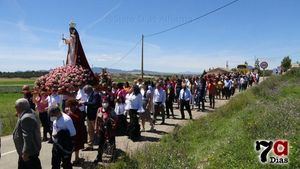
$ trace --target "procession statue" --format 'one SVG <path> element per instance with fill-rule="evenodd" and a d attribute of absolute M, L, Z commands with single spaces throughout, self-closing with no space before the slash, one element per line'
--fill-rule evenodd
<path fill-rule="evenodd" d="M 76 27 L 76 25 L 72 20 L 71 23 L 69 25 L 70 38 L 67 39 L 63 37 L 62 39 L 68 46 L 68 51 L 67 56 L 66 65 L 79 65 L 86 69 L 90 70 L 91 72 L 91 69 L 88 62 L 84 51 L 80 40 L 79 34 L 75 27 Z"/>
<path fill-rule="evenodd" d="M 62 38 L 63 42 L 68 45 L 68 50 L 67 54 L 66 65 L 52 69 L 49 73 L 37 79 L 35 83 L 35 89 L 39 91 L 43 90 L 50 91 L 54 89 L 59 91 L 61 93 L 70 93 L 74 92 L 79 88 L 87 84 L 94 85 L 99 84 L 99 77 L 95 76 L 89 64 L 81 43 L 79 34 L 75 27 L 76 25 L 73 21 L 69 25 L 70 38 L 65 38 L 63 35 Z"/>

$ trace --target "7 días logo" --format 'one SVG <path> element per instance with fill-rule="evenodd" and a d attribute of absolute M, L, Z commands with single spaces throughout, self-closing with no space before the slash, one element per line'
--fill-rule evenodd
<path fill-rule="evenodd" d="M 260 141 L 256 141 L 256 151 L 259 151 L 260 153 L 259 159 L 261 163 L 284 164 L 287 164 L 288 162 L 289 145 L 287 140 L 277 140 L 273 141 L 269 140 L 258 140 Z M 269 154 L 269 153 L 271 149 L 273 150 L 273 154 Z"/>

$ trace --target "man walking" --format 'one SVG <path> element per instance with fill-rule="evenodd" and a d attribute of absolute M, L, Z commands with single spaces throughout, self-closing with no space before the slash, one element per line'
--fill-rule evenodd
<path fill-rule="evenodd" d="M 27 101 L 28 99 L 29 105 L 30 103 L 30 108 L 33 110 L 35 110 L 35 105 L 33 101 L 33 95 L 31 91 L 30 92 L 30 87 L 28 85 L 24 85 L 22 88 L 22 92 L 24 96 L 23 99 L 24 97 Z"/>
<path fill-rule="evenodd" d="M 54 106 L 50 108 L 49 109 L 50 120 L 53 122 L 53 142 L 54 140 L 52 151 L 52 160 L 51 158 L 52 169 L 58 169 L 62 168 L 59 166 L 61 166 L 65 169 L 72 169 L 71 159 L 72 155 L 73 145 L 74 136 L 76 135 L 76 130 L 73 123 L 72 119 L 66 114 L 62 112 L 58 106 Z M 61 164 L 62 161 L 62 166 Z"/>
<path fill-rule="evenodd" d="M 208 87 L 207 87 L 209 92 L 210 108 L 213 108 L 214 110 L 215 106 L 215 102 L 216 86 L 215 79 L 212 79 L 212 77 L 209 81 Z"/>
<path fill-rule="evenodd" d="M 162 84 L 158 82 L 156 85 L 156 89 L 155 89 L 153 97 L 154 107 L 154 123 L 155 125 L 157 115 L 161 113 L 162 117 L 162 123 L 160 124 L 164 124 L 165 122 L 165 109 L 164 111 L 166 99 L 166 93 L 164 89 L 163 91 Z"/>
<path fill-rule="evenodd" d="M 167 81 L 166 90 L 166 110 L 167 118 L 170 118 L 170 111 L 171 113 L 171 114 L 174 120 L 174 117 L 175 119 L 173 108 L 173 104 L 175 97 L 175 92 L 173 87 L 171 83 L 169 82 L 171 81 Z"/>
<path fill-rule="evenodd" d="M 191 93 L 189 89 L 187 88 L 185 83 L 182 84 L 182 89 L 181 89 L 179 97 L 180 101 L 180 108 L 182 119 L 185 119 L 184 110 L 185 107 L 188 112 L 191 120 L 192 118 L 192 116 L 190 106 L 189 104 L 191 99 Z"/>
<path fill-rule="evenodd" d="M 41 169 L 41 164 L 39 159 L 39 155 L 41 147 L 41 143 L 40 126 L 36 116 L 35 115 L 33 111 L 30 107 L 30 103 L 25 98 L 21 98 L 16 101 L 15 107 L 18 118 L 18 120 L 15 128 L 13 134 L 13 138 L 16 149 L 19 156 L 18 165 L 18 169 Z"/>
<path fill-rule="evenodd" d="M 93 90 L 92 86 L 88 85 L 86 85 L 83 89 L 85 94 L 87 95 L 87 101 L 80 101 L 81 104 L 86 106 L 87 117 L 88 131 L 88 137 L 89 135 L 88 142 L 88 147 L 83 151 L 89 151 L 93 150 L 94 134 L 95 122 L 97 111 L 101 104 L 101 96 Z"/>
<path fill-rule="evenodd" d="M 225 94 L 226 99 L 230 99 L 231 92 L 232 82 L 228 77 L 226 77 L 224 82 L 224 86 Z"/>

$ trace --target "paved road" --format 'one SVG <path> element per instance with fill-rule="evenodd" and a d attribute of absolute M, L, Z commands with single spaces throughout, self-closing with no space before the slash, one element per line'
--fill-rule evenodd
<path fill-rule="evenodd" d="M 133 142 L 125 136 L 119 137 L 116 138 L 116 142 L 117 148 L 120 152 L 125 152 L 129 154 L 133 153 L 136 150 L 148 144 L 159 142 L 160 138 L 165 134 L 172 132 L 176 125 L 182 126 L 188 123 L 191 120 L 187 120 L 175 119 L 171 118 L 166 120 L 167 125 L 155 125 L 156 132 L 142 132 L 142 137 L 141 141 L 137 142 Z M 2 158 L 0 159 L 0 163 L 1 169 L 16 169 L 17 167 L 18 156 L 15 149 L 12 139 L 12 135 L 9 136 L 1 137 L 2 141 Z M 51 153 L 52 145 L 47 143 L 43 142 L 40 157 L 43 168 L 47 169 L 51 167 Z M 89 152 L 80 152 L 80 156 L 85 159 L 87 164 L 94 160 L 97 154 L 96 150 Z M 192 112 L 194 119 L 202 118 L 201 117 L 213 112 L 213 110 L 207 107 L 205 112 L 200 112 L 193 110 Z M 220 100 L 216 99 L 216 108 L 220 107 L 228 102 L 228 100 Z M 182 118 L 178 109 L 174 109 L 174 113 L 177 118 Z M 150 129 L 149 124 L 146 124 L 146 131 Z M 185 112 L 185 118 L 189 118 L 188 112 Z M 80 169 L 83 167 L 73 167 L 76 169 Z M 208 104 L 206 102 L 206 107 Z"/>

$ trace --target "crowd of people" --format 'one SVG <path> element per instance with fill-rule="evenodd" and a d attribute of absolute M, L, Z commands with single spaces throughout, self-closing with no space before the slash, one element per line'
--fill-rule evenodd
<path fill-rule="evenodd" d="M 205 102 L 209 102 L 209 107 L 215 109 L 215 99 L 229 99 L 235 92 L 237 88 L 241 92 L 254 83 L 258 83 L 260 77 L 255 73 L 250 73 L 246 75 L 235 73 L 212 75 L 204 73 L 200 76 L 180 77 L 176 75 L 164 78 L 158 78 L 154 80 L 148 80 L 138 79 L 131 83 L 127 82 L 121 83 L 114 82 L 108 72 L 104 69 L 100 75 L 100 81 L 98 84 L 98 76 L 95 75 L 89 65 L 80 41 L 79 34 L 75 27 L 75 23 L 71 22 L 69 26 L 70 35 L 69 39 L 62 37 L 63 42 L 68 45 L 68 49 L 66 65 L 71 67 L 64 72 L 67 77 L 75 81 L 68 83 L 57 82 L 58 84 L 68 88 L 67 92 L 62 92 L 59 87 L 51 83 L 47 84 L 48 80 L 43 81 L 47 87 L 43 88 L 30 90 L 29 86 L 25 85 L 22 90 L 24 94 L 24 98 L 18 99 L 15 104 L 18 120 L 13 135 L 13 137 L 19 158 L 19 169 L 37 169 L 41 168 L 41 163 L 39 159 L 39 153 L 41 149 L 41 142 L 44 141 L 53 144 L 51 165 L 52 163 L 52 169 L 59 169 L 61 165 L 64 169 L 68 169 L 85 161 L 79 157 L 79 151 L 92 151 L 98 144 L 98 154 L 94 162 L 96 164 L 102 160 L 102 154 L 107 147 L 115 149 L 116 145 L 116 137 L 125 135 L 133 141 L 139 141 L 142 132 L 146 131 L 145 125 L 146 121 L 151 126 L 150 131 L 155 130 L 155 126 L 160 122 L 161 125 L 165 125 L 168 118 L 177 118 L 174 113 L 174 104 L 181 114 L 181 119 L 185 119 L 185 109 L 192 120 L 193 118 L 192 109 L 196 109 L 201 112 L 206 110 Z M 94 79 L 89 83 L 98 85 L 81 85 L 88 80 L 80 80 L 74 77 L 68 76 L 71 68 L 76 69 L 78 66 L 90 75 L 87 79 Z M 57 68 L 57 72 L 53 71 L 50 79 L 58 81 L 57 74 L 61 74 L 61 68 Z M 42 126 L 42 137 L 40 130 L 40 122 Z M 72 153 L 75 160 L 71 162 Z M 76 87 L 70 84 L 77 83 Z M 205 100 L 208 94 L 209 101 Z"/>
<path fill-rule="evenodd" d="M 129 82 L 121 83 L 117 83 L 113 81 L 107 72 L 102 72 L 100 84 L 96 86 L 86 85 L 80 87 L 69 93 L 59 93 L 57 88 L 53 87 L 50 92 L 45 90 L 40 91 L 30 90 L 29 86 L 25 85 L 22 90 L 24 94 L 24 98 L 18 99 L 15 106 L 18 118 L 18 123 L 13 135 L 19 157 L 19 167 L 33 169 L 42 167 L 38 157 L 41 146 L 41 140 L 53 144 L 51 165 L 53 169 L 58 169 L 62 166 L 67 169 L 79 164 L 84 160 L 79 157 L 79 151 L 93 151 L 96 144 L 98 153 L 95 163 L 102 161 L 102 155 L 104 151 L 104 146 L 107 142 L 115 148 L 116 144 L 116 137 L 126 135 L 133 141 L 139 141 L 142 132 L 146 131 L 145 124 L 146 122 L 150 124 L 149 132 L 154 130 L 159 121 L 161 126 L 167 123 L 165 119 L 171 118 L 176 119 L 176 118 L 185 119 L 185 109 L 189 115 L 189 119 L 193 119 L 192 110 L 205 111 L 207 101 L 210 108 L 215 109 L 215 99 L 228 99 L 234 94 L 236 90 L 242 91 L 253 84 L 259 82 L 259 78 L 258 74 L 252 73 L 245 75 L 233 73 L 214 75 L 202 73 L 202 76 L 180 77 L 175 75 L 167 78 L 158 78 L 154 80 L 147 80 L 137 79 L 131 85 Z M 180 109 L 181 117 L 174 116 L 174 108 Z M 39 120 L 43 128 L 42 137 L 39 127 Z M 75 157 L 75 161 L 71 162 L 72 153 Z M 35 116 L 35 111 L 38 116 Z"/>

